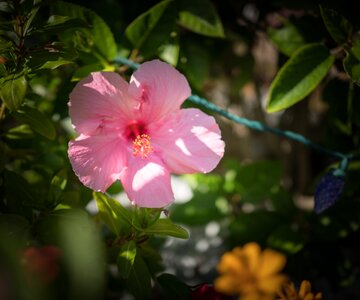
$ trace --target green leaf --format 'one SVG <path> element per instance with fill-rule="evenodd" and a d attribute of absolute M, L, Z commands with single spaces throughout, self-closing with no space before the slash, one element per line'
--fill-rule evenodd
<path fill-rule="evenodd" d="M 125 33 L 127 37 L 134 47 L 142 52 L 146 56 L 150 55 L 156 52 L 160 46 L 166 42 L 169 39 L 175 25 L 176 13 L 173 0 L 165 0 L 157 4 L 147 11 L 139 16 L 126 28 Z"/>
<path fill-rule="evenodd" d="M 61 202 L 61 201 L 63 197 L 63 193 L 67 184 L 67 173 L 66 169 L 63 169 L 57 173 L 53 178 L 51 181 L 49 190 L 48 195 L 48 202 L 54 207 Z"/>
<path fill-rule="evenodd" d="M 300 232 L 292 230 L 290 224 L 280 226 L 268 237 L 268 245 L 272 248 L 277 249 L 289 254 L 294 254 L 298 252 L 303 248 L 305 243 L 304 239 L 301 235 Z"/>
<path fill-rule="evenodd" d="M 29 125 L 24 124 L 12 128 L 7 131 L 6 133 L 6 137 L 7 139 L 18 140 L 22 140 L 31 139 L 35 137 L 35 135 L 33 131 L 31 129 Z"/>
<path fill-rule="evenodd" d="M 145 228 L 155 223 L 160 217 L 161 213 L 164 210 L 161 208 L 143 208 L 139 207 L 134 211 L 134 215 L 142 228 Z"/>
<path fill-rule="evenodd" d="M 269 36 L 275 45 L 276 45 L 280 52 L 284 53 L 285 55 L 290 56 L 298 49 L 306 44 L 305 40 L 303 36 L 298 29 L 292 22 L 286 21 L 281 28 L 269 28 L 268 33 Z"/>
<path fill-rule="evenodd" d="M 20 74 L 14 74 L 0 80 L 0 97 L 4 102 L 7 107 L 10 111 L 16 111 L 23 103 L 26 92 L 27 86 L 27 82 L 24 75 Z"/>
<path fill-rule="evenodd" d="M 25 36 L 28 36 L 28 31 L 38 11 L 40 7 L 40 5 L 39 1 L 35 0 L 33 3 L 32 9 L 30 11 L 25 19 L 26 20 L 25 22 L 23 31 Z"/>
<path fill-rule="evenodd" d="M 101 220 L 102 220 L 117 237 L 124 233 L 128 232 L 131 225 L 133 225 L 131 213 L 127 210 L 117 201 L 99 192 L 94 192 L 93 195 L 96 201 L 98 207 Z"/>
<path fill-rule="evenodd" d="M 189 237 L 189 233 L 185 229 L 178 225 L 173 223 L 170 219 L 160 219 L 155 222 L 155 223 L 148 227 L 143 230 L 144 232 L 148 234 L 152 234 L 170 236 L 183 239 L 188 239 Z"/>
<path fill-rule="evenodd" d="M 133 241 L 129 241 L 121 247 L 117 258 L 117 264 L 119 271 L 120 276 L 125 279 L 129 277 L 134 264 L 137 253 L 136 243 L 132 240 Z"/>
<path fill-rule="evenodd" d="M 58 68 L 58 67 L 63 65 L 68 64 L 75 63 L 72 61 L 66 60 L 60 59 L 56 61 L 48 61 L 43 64 L 40 68 L 41 69 L 53 69 L 51 70 Z"/>
<path fill-rule="evenodd" d="M 212 3 L 207 0 L 202 0 L 194 1 L 188 0 L 184 1 L 180 1 L 179 24 L 185 28 L 199 34 L 212 37 L 224 37 L 224 32 L 222 24 L 220 19 Z"/>
<path fill-rule="evenodd" d="M 78 18 L 72 18 L 68 16 L 51 15 L 46 25 L 42 26 L 41 27 L 31 31 L 30 35 L 41 34 L 56 34 L 68 29 L 81 28 L 83 28 L 88 27 L 85 21 Z"/>
<path fill-rule="evenodd" d="M 135 297 L 135 299 L 140 300 L 146 300 L 150 299 L 151 291 L 151 275 L 147 266 L 143 258 L 138 251 L 134 261 L 133 266 L 126 281 L 126 286 L 129 290 Z"/>
<path fill-rule="evenodd" d="M 161 287 L 164 293 L 164 299 L 181 300 L 188 300 L 190 297 L 190 289 L 185 283 L 181 281 L 175 276 L 171 274 L 164 273 L 157 277 L 157 280 Z"/>
<path fill-rule="evenodd" d="M 358 60 L 360 61 L 360 36 L 358 35 L 355 37 L 354 38 L 352 42 L 352 45 L 351 50 L 353 54 L 357 59 Z"/>
<path fill-rule="evenodd" d="M 335 58 L 324 45 L 318 43 L 314 44 L 309 44 L 296 51 L 280 70 L 273 81 L 270 88 L 268 103 L 266 108 L 268 113 L 279 111 L 287 108 L 298 102 L 307 96 L 321 81 L 326 75 L 333 63 Z"/>
<path fill-rule="evenodd" d="M 53 122 L 44 114 L 38 110 L 27 106 L 22 106 L 19 110 L 13 113 L 14 118 L 21 123 L 27 124 L 35 131 L 41 135 L 49 139 L 53 140 L 56 135 L 56 131 Z"/>
<path fill-rule="evenodd" d="M 345 50 L 346 54 L 346 56 L 343 61 L 343 65 L 346 72 L 355 83 L 360 86 L 360 62 L 356 57 L 351 50 Z"/>
<path fill-rule="evenodd" d="M 27 65 L 31 70 L 31 72 L 36 72 L 43 69 L 55 69 L 61 65 L 73 63 L 77 56 L 75 50 L 68 47 L 63 43 L 53 42 L 42 49 L 38 49 L 31 52 L 29 56 L 27 61 Z"/>
<path fill-rule="evenodd" d="M 110 29 L 103 19 L 90 9 L 74 4 L 66 2 L 61 1 L 57 1 L 54 5 L 54 11 L 59 15 L 67 16 L 67 17 L 80 19 L 84 21 L 89 25 L 90 29 L 85 29 L 79 28 L 78 30 L 82 32 L 86 35 L 90 35 L 92 41 L 88 46 L 94 51 L 99 52 L 102 56 L 104 58 L 110 61 L 117 55 L 117 46 L 113 35 Z"/>
<path fill-rule="evenodd" d="M 346 56 L 343 61 L 343 65 L 345 70 L 350 77 L 356 84 L 360 85 L 360 36 L 359 38 L 358 36 L 354 38 L 352 46 L 350 49 L 345 50 L 346 54 Z"/>
<path fill-rule="evenodd" d="M 159 54 L 159 57 L 166 62 L 176 67 L 179 57 L 180 47 L 177 41 L 176 43 L 168 44 L 164 45 L 164 46 Z"/>
<path fill-rule="evenodd" d="M 324 8 L 320 5 L 320 10 L 322 18 L 327 29 L 330 34 L 334 40 L 336 42 L 341 45 L 347 43 L 352 34 L 353 30 L 351 23 L 342 15 L 336 11 L 332 9 Z"/>
<path fill-rule="evenodd" d="M 53 70 L 63 65 L 70 64 L 74 63 L 74 61 L 60 56 L 62 55 L 60 54 L 56 54 L 57 57 L 54 57 L 54 55 L 48 55 L 51 53 L 44 51 L 43 52 L 43 57 L 40 59 L 32 60 L 28 63 L 31 68 L 31 72 L 35 72 L 40 70 L 49 69 Z M 38 56 L 41 53 L 37 53 Z"/>

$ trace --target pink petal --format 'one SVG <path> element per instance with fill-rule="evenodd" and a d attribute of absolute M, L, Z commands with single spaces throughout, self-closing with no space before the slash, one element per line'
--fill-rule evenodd
<path fill-rule="evenodd" d="M 163 159 L 171 172 L 179 174 L 192 173 L 200 171 L 205 173 L 211 171 L 216 167 L 223 155 L 225 145 L 221 138 L 220 130 L 214 118 L 197 109 L 182 109 L 178 112 L 166 118 L 160 125 L 154 124 L 149 127 L 149 132 L 151 136 L 154 149 L 159 150 Z"/>
<path fill-rule="evenodd" d="M 111 129 L 120 126 L 128 120 L 132 118 L 132 113 L 133 107 L 137 104 L 127 93 L 128 87 L 128 83 L 121 78 L 118 74 L 111 72 L 95 72 L 83 79 L 78 83 L 70 94 L 69 109 L 69 113 L 76 131 L 83 134 L 90 135 L 101 130 Z"/>
<path fill-rule="evenodd" d="M 145 122 L 147 122 L 159 119 L 168 114 L 179 109 L 181 104 L 192 94 L 188 83 L 185 77 L 181 73 L 171 66 L 159 60 L 153 60 L 142 64 L 141 64 L 138 70 L 134 72 L 130 80 L 129 93 L 140 102 L 140 112 Z"/>
<path fill-rule="evenodd" d="M 124 189 L 132 203 L 141 207 L 156 208 L 164 207 L 173 201 L 174 197 L 171 187 L 169 172 L 159 158 L 153 153 L 147 158 L 143 159 L 139 157 L 129 157 L 129 161 L 128 166 L 121 175 L 121 179 Z"/>
<path fill-rule="evenodd" d="M 104 192 L 115 180 L 120 178 L 120 175 L 126 163 L 126 145 L 124 141 L 117 136 L 88 136 L 82 135 L 75 140 L 69 142 L 68 155 L 74 171 L 82 183 L 86 186 L 94 190 Z"/>

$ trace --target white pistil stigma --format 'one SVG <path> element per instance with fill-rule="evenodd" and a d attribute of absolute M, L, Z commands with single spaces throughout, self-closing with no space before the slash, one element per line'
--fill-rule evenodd
<path fill-rule="evenodd" d="M 138 135 L 133 142 L 133 155 L 135 156 L 139 156 L 143 159 L 147 158 L 149 154 L 153 152 L 154 151 L 151 145 L 150 141 L 151 137 L 149 135 L 145 134 L 140 134 L 142 135 Z"/>

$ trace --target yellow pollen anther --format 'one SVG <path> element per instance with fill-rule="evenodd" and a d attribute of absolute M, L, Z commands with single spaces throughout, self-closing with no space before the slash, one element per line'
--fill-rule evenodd
<path fill-rule="evenodd" d="M 153 152 L 153 147 L 152 149 L 150 141 L 151 137 L 149 135 L 145 134 L 140 134 L 142 135 L 138 135 L 133 142 L 133 155 L 136 156 L 140 156 L 142 159 L 147 158 L 148 155 Z"/>

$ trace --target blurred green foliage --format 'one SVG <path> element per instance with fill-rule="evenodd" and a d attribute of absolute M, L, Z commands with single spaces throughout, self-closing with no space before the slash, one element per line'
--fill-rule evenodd
<path fill-rule="evenodd" d="M 175 66 L 186 75 L 195 93 L 211 98 L 221 105 L 250 117 L 270 122 L 272 117 L 286 130 L 291 126 L 329 148 L 359 156 L 360 136 L 360 58 L 359 19 L 353 2 L 321 1 L 239 1 L 233 0 L 95 1 L 75 0 L 71 1 L 7 0 L 0 3 L 0 299 L 119 299 L 129 292 L 137 299 L 189 299 L 191 282 L 213 280 L 214 272 L 202 277 L 198 274 L 189 279 L 169 274 L 162 256 L 168 237 L 185 239 L 197 229 L 214 222 L 220 225 L 221 251 L 252 241 L 285 253 L 288 259 L 286 273 L 296 282 L 307 279 L 329 299 L 359 299 L 360 265 L 359 254 L 360 222 L 360 162 L 355 160 L 348 165 L 344 194 L 335 205 L 318 216 L 312 212 L 313 196 L 316 184 L 331 166 L 338 166 L 330 157 L 307 151 L 295 144 L 285 151 L 278 139 L 272 139 L 269 144 L 256 144 L 246 135 L 237 135 L 236 128 L 220 120 L 227 149 L 223 162 L 214 173 L 186 175 L 180 178 L 191 188 L 192 196 L 188 202 L 175 203 L 165 210 L 128 207 L 114 198 L 123 190 L 117 182 L 105 194 L 94 193 L 83 186 L 72 171 L 67 156 L 67 142 L 74 137 L 67 111 L 68 96 L 77 81 L 94 71 L 115 71 L 127 78 L 130 72 L 127 67 L 113 63 L 116 56 L 127 57 L 139 63 L 158 57 Z M 55 245 L 61 249 L 57 281 L 47 284 L 25 278 L 22 253 L 25 247 Z M 303 160 L 291 154 L 306 153 L 308 160 Z M 88 208 L 96 201 L 97 212 Z M 269 136 L 255 135 L 257 139 L 266 140 Z M 267 112 L 280 111 L 275 117 Z"/>

